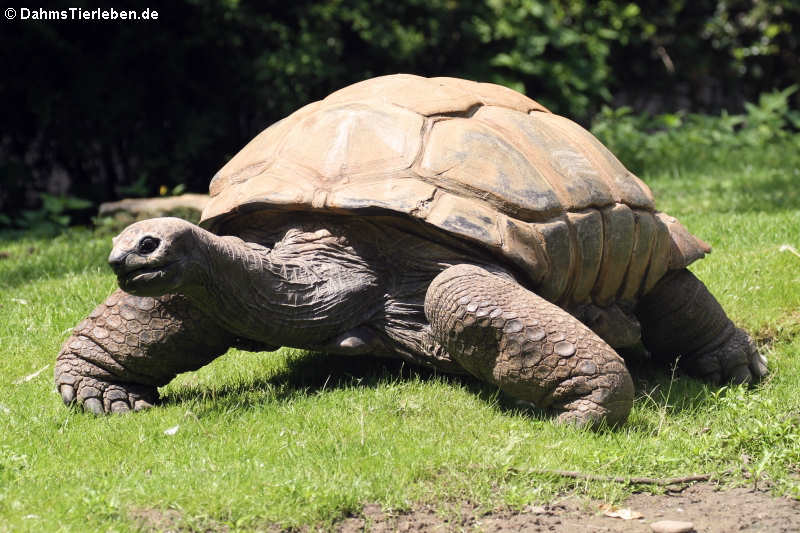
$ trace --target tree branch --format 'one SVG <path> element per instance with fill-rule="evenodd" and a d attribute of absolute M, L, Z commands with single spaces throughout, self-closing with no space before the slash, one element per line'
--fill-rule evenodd
<path fill-rule="evenodd" d="M 636 477 L 606 476 L 593 474 L 589 474 L 575 471 L 551 470 L 547 469 L 535 469 L 530 471 L 536 474 L 547 475 L 592 481 L 609 481 L 624 484 L 644 484 L 662 486 L 676 485 L 709 480 L 713 477 L 713 474 L 701 474 L 678 477 L 664 478 Z"/>

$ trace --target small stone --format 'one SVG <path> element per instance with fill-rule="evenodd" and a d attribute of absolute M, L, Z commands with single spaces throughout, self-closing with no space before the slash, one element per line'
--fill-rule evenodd
<path fill-rule="evenodd" d="M 660 521 L 651 523 L 650 526 L 654 533 L 687 533 L 695 531 L 693 522 L 669 520 L 662 520 Z"/>

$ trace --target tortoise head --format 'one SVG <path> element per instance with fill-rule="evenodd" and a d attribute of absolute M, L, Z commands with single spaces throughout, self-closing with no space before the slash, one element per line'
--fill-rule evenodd
<path fill-rule="evenodd" d="M 181 219 L 168 217 L 151 219 L 137 222 L 129 226 L 113 239 L 113 248 L 108 259 L 110 265 L 116 274 L 120 288 L 129 293 L 139 296 L 157 296 L 178 291 L 192 281 L 195 261 L 198 254 L 198 228 L 192 224 Z"/>

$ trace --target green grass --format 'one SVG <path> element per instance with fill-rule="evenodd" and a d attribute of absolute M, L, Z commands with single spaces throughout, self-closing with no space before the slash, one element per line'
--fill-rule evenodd
<path fill-rule="evenodd" d="M 646 373 L 637 376 L 638 394 L 629 422 L 618 430 L 587 433 L 515 409 L 510 401 L 479 382 L 418 371 L 398 363 L 329 357 L 286 350 L 267 355 L 232 351 L 199 372 L 183 375 L 162 390 L 166 404 L 150 411 L 121 417 L 96 418 L 64 408 L 52 387 L 53 360 L 70 329 L 114 288 L 114 280 L 104 263 L 110 239 L 75 229 L 54 239 L 0 238 L 0 492 L 0 531 L 36 531 L 137 530 L 136 514 L 172 510 L 183 527 L 251 529 L 329 523 L 371 501 L 396 510 L 421 502 L 445 507 L 446 502 L 467 499 L 486 509 L 546 501 L 565 491 L 617 502 L 636 487 L 607 482 L 574 481 L 537 472 L 541 469 L 575 470 L 600 475 L 664 477 L 709 472 L 720 475 L 725 483 L 765 486 L 800 499 L 800 276 L 800 257 L 779 249 L 784 243 L 800 249 L 800 151 L 771 147 L 738 150 L 722 161 L 648 168 L 642 177 L 654 188 L 660 208 L 678 217 L 696 234 L 714 245 L 714 253 L 693 268 L 736 320 L 764 342 L 772 375 L 758 387 L 710 387 L 688 378 Z M 44 372 L 27 381 L 18 381 L 44 367 Z"/>

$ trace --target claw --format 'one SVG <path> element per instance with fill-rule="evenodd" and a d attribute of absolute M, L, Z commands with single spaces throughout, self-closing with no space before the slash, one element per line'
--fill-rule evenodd
<path fill-rule="evenodd" d="M 121 400 L 117 400 L 112 403 L 110 407 L 111 413 L 118 414 L 122 414 L 130 412 L 130 409 L 126 401 Z"/>
<path fill-rule="evenodd" d="M 759 354 L 755 361 L 753 361 L 754 373 L 756 379 L 760 379 L 764 377 L 768 374 L 767 359 L 763 354 Z"/>
<path fill-rule="evenodd" d="M 75 392 L 74 388 L 70 385 L 62 384 L 59 389 L 63 401 L 65 405 L 71 405 L 75 400 Z"/>
<path fill-rule="evenodd" d="M 102 403 L 99 399 L 92 397 L 84 400 L 83 405 L 84 410 L 92 413 L 96 415 L 100 415 L 104 414 L 104 411 Z"/>

